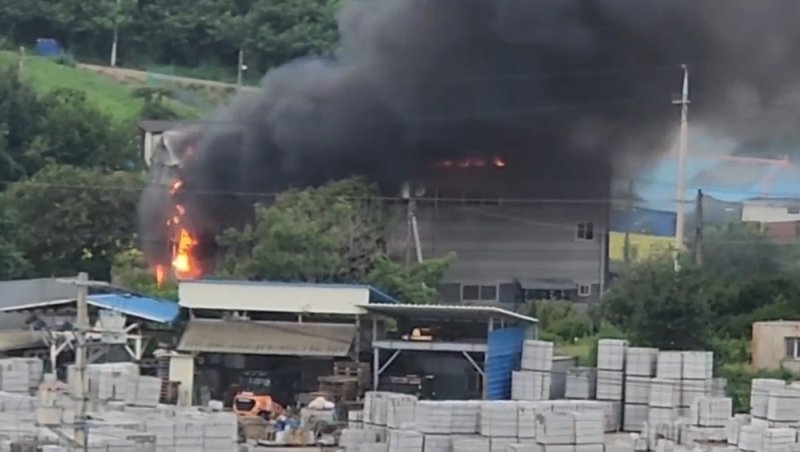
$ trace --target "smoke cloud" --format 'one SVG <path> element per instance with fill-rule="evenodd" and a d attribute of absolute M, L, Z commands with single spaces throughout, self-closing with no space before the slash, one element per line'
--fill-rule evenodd
<path fill-rule="evenodd" d="M 258 93 L 243 95 L 202 126 L 194 154 L 182 171 L 188 189 L 217 194 L 190 197 L 188 209 L 198 229 L 214 233 L 251 207 L 252 198 L 242 193 L 271 192 L 290 186 L 312 185 L 358 173 L 390 185 L 410 178 L 436 160 L 466 156 L 503 154 L 511 166 L 524 163 L 532 175 L 564 182 L 579 162 L 589 168 L 600 164 L 623 165 L 644 160 L 670 146 L 676 130 L 680 110 L 670 104 L 672 94 L 680 91 L 683 63 L 691 68 L 691 120 L 709 133 L 732 140 L 743 149 L 764 151 L 795 147 L 800 140 L 800 85 L 796 68 L 800 61 L 799 1 L 787 0 L 348 0 L 338 16 L 342 42 L 332 58 L 300 60 L 268 72 Z M 158 196 L 151 191 L 142 198 L 143 219 L 159 208 Z"/>

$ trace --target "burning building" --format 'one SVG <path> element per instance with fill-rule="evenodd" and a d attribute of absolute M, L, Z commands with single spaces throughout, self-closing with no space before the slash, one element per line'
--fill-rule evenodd
<path fill-rule="evenodd" d="M 612 173 L 637 167 L 671 146 L 680 114 L 671 105 L 671 95 L 680 88 L 683 63 L 691 72 L 692 128 L 740 145 L 766 149 L 800 142 L 797 108 L 786 108 L 800 97 L 794 66 L 800 58 L 800 29 L 794 24 L 800 5 L 796 0 L 690 2 L 685 0 L 634 1 L 572 0 L 526 2 L 503 0 L 379 0 L 345 3 L 339 15 L 340 45 L 330 58 L 308 58 L 267 72 L 258 91 L 244 93 L 191 133 L 164 139 L 166 158 L 153 156 L 152 183 L 143 196 L 140 213 L 144 246 L 150 261 L 176 267 L 201 268 L 213 253 L 215 233 L 248 221 L 257 194 L 272 193 L 294 186 L 310 186 L 356 174 L 370 177 L 395 197 L 404 182 L 417 181 L 415 205 L 420 254 L 425 257 L 455 251 L 459 259 L 442 292 L 447 300 L 506 301 L 522 287 L 535 296 L 597 297 L 605 278 L 607 214 Z M 398 213 L 397 242 L 405 240 L 408 211 Z M 195 261 L 177 258 L 186 251 Z"/>

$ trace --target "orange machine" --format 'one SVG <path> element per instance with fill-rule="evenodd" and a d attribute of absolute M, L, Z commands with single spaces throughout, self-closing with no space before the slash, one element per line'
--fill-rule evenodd
<path fill-rule="evenodd" d="M 253 392 L 239 392 L 234 396 L 233 405 L 233 410 L 239 417 L 260 417 L 266 420 L 276 417 L 284 412 L 284 408 L 273 400 L 268 394 L 257 394 Z"/>

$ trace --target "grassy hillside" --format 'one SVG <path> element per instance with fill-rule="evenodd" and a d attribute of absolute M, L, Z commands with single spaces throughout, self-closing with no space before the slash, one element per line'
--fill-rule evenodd
<path fill-rule="evenodd" d="M 85 92 L 88 99 L 104 112 L 121 121 L 131 121 L 137 119 L 143 104 L 143 100 L 134 96 L 131 88 L 107 77 L 74 67 L 60 64 L 50 59 L 33 56 L 26 56 L 24 63 L 22 75 L 25 80 L 29 81 L 36 90 L 45 93 L 60 88 L 67 88 Z M 176 111 L 188 117 L 199 117 L 199 112 L 189 106 L 170 100 L 170 106 Z M 17 65 L 19 60 L 17 54 L 12 52 L 0 52 L 0 66 Z"/>

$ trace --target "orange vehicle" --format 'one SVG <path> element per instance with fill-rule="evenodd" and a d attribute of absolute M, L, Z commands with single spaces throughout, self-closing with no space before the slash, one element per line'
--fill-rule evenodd
<path fill-rule="evenodd" d="M 239 417 L 260 417 L 266 420 L 276 417 L 283 413 L 284 409 L 281 405 L 274 401 L 271 396 L 264 394 L 257 394 L 253 392 L 239 392 L 234 396 L 233 405 L 233 410 Z"/>

